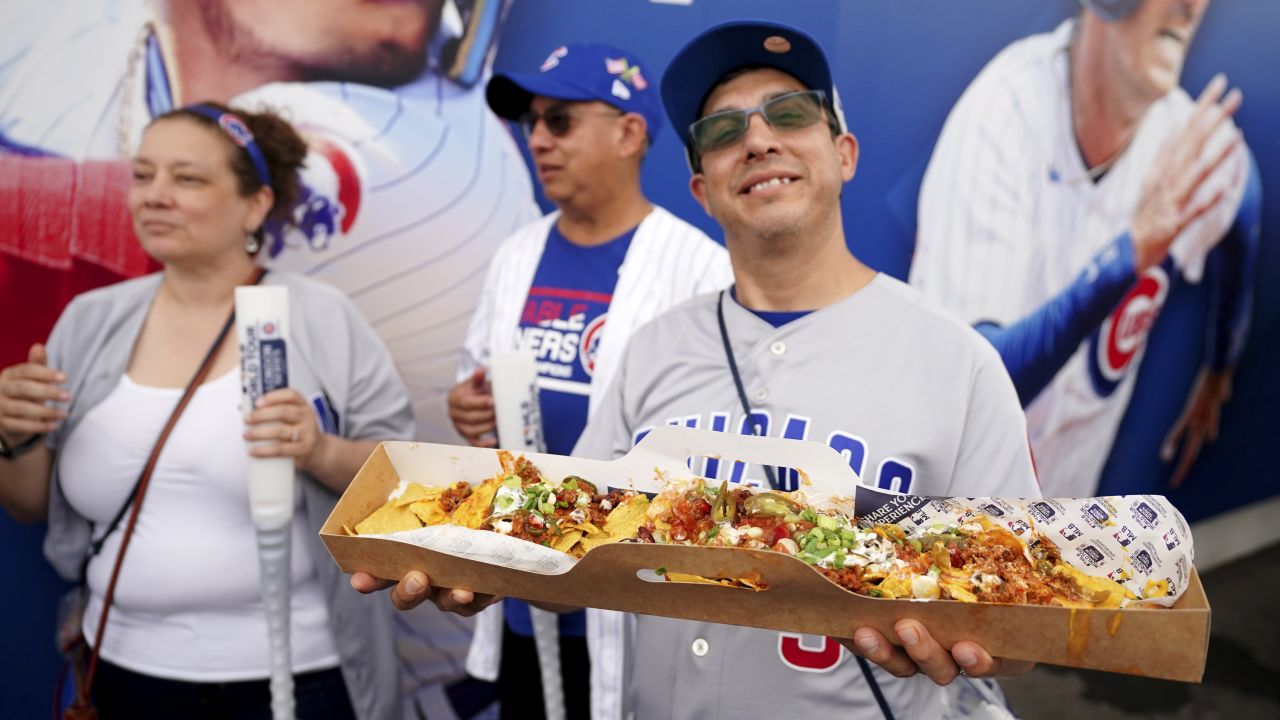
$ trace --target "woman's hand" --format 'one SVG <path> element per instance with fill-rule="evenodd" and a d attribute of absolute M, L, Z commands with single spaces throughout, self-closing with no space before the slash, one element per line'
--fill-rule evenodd
<path fill-rule="evenodd" d="M 59 385 L 67 380 L 65 373 L 47 366 L 47 356 L 44 344 L 37 343 L 30 347 L 27 362 L 11 366 L 0 372 L 0 437 L 11 447 L 21 444 L 32 436 L 53 431 L 66 416 L 66 412 L 60 408 L 51 406 L 49 402 L 64 403 L 70 399 L 69 393 Z"/>
<path fill-rule="evenodd" d="M 257 401 L 256 408 L 247 418 L 244 438 L 252 443 L 249 450 L 250 456 L 258 458 L 281 457 L 293 457 L 297 469 L 313 473 L 321 465 L 330 436 L 321 432 L 316 416 L 308 402 L 295 389 L 285 388 L 265 394 Z"/>

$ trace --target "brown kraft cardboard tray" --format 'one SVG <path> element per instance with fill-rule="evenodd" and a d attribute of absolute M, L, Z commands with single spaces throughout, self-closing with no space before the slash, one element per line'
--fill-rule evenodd
<path fill-rule="evenodd" d="M 893 638 L 892 625 L 903 617 L 919 620 L 946 648 L 963 638 L 981 643 L 993 656 L 1197 683 L 1203 676 L 1210 626 L 1210 608 L 1197 574 L 1188 561 L 1184 589 L 1172 607 L 1138 607 L 1117 610 L 869 598 L 844 590 L 796 558 L 773 551 L 628 543 L 606 544 L 591 550 L 566 573 L 549 575 L 473 560 L 395 540 L 352 536 L 345 532 L 383 504 L 402 479 L 440 487 L 460 481 L 476 484 L 500 471 L 496 450 L 406 442 L 384 442 L 375 450 L 354 479 L 321 530 L 321 538 L 344 573 L 359 571 L 395 581 L 414 568 L 428 573 L 432 584 L 555 604 L 590 607 L 849 639 L 857 627 L 870 626 Z M 694 476 L 687 463 L 690 458 L 714 457 L 797 468 L 814 485 L 849 490 L 858 478 L 835 451 L 819 443 L 746 436 L 660 426 L 623 457 L 611 462 L 541 454 L 525 454 L 550 479 L 578 475 L 604 487 L 653 489 L 658 470 L 675 479 Z M 656 581 L 652 571 L 658 569 L 709 577 L 760 577 L 768 587 L 763 591 L 713 585 Z M 1103 498 L 1112 509 L 1123 498 Z M 900 495 L 917 503 L 929 500 Z"/>

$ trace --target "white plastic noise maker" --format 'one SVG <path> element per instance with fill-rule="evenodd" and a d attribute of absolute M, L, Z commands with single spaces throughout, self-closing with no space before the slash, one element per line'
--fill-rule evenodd
<path fill-rule="evenodd" d="M 240 354 L 242 389 L 241 410 L 246 417 L 252 412 L 258 399 L 267 393 L 288 386 L 289 305 L 288 288 L 272 286 L 245 286 L 235 288 L 236 329 Z M 248 489 L 252 518 L 256 526 L 262 529 L 276 529 L 289 524 L 292 519 L 294 504 L 294 465 L 292 457 L 276 458 L 249 458 Z"/>

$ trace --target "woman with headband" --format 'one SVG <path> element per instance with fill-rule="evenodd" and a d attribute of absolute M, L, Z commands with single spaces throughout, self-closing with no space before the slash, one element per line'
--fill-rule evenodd
<path fill-rule="evenodd" d="M 382 344 L 346 298 L 326 285 L 284 272 L 262 273 L 254 263 L 268 219 L 282 221 L 296 199 L 306 144 L 285 121 L 270 113 L 252 114 L 204 103 L 169 112 L 150 123 L 137 150 L 128 202 L 137 238 L 162 271 L 78 296 L 63 312 L 46 346 L 32 345 L 27 362 L 0 371 L 0 503 L 17 519 L 49 520 L 46 555 L 64 578 L 84 581 L 87 598 L 81 628 L 98 656 L 92 663 L 92 695 L 101 717 L 268 717 L 270 658 L 246 479 L 248 457 L 293 457 L 298 489 L 292 529 L 291 642 L 298 717 L 389 717 L 397 714 L 398 679 L 387 603 L 353 594 L 316 535 L 334 504 L 378 440 L 412 436 L 408 396 Z M 237 346 L 225 333 L 236 286 L 257 283 L 287 286 L 290 292 L 289 388 L 264 395 L 246 421 L 238 408 L 241 393 Z M 134 515 L 131 504 L 138 486 L 145 501 Z M 127 537 L 127 562 L 116 562 Z"/>

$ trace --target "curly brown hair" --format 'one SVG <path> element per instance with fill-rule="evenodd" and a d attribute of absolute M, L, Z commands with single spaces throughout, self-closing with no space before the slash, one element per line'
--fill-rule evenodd
<path fill-rule="evenodd" d="M 235 115 L 249 128 L 262 155 L 269 173 L 274 200 L 267 218 L 287 224 L 291 222 L 292 210 L 302 192 L 299 171 L 303 166 L 307 153 L 306 142 L 288 121 L 270 109 L 254 113 L 213 102 L 203 102 L 202 105 Z M 175 118 L 182 118 L 213 129 L 222 137 L 228 149 L 230 166 L 236 178 L 241 196 L 247 197 L 258 191 L 263 184 L 247 151 L 233 142 L 214 120 L 207 116 L 187 108 L 178 108 L 154 118 L 152 123 Z M 264 239 L 265 223 L 253 232 L 260 242 Z"/>

